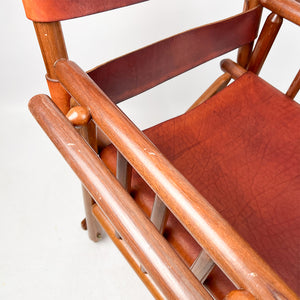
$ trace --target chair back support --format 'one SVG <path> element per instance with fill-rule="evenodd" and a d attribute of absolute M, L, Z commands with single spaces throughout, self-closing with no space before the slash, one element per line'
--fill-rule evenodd
<path fill-rule="evenodd" d="M 148 0 L 112 0 L 108 1 L 104 0 L 47 0 L 40 1 L 38 0 L 23 0 L 23 3 L 27 17 L 31 20 L 37 22 L 47 22 L 60 21 L 93 14 L 110 10 L 117 8 L 126 6 L 137 3 L 142 2 Z"/>
<path fill-rule="evenodd" d="M 88 72 L 89 76 L 93 79 L 110 98 L 115 103 L 128 99 L 188 70 L 216 57 L 247 44 L 253 42 L 257 35 L 261 11 L 259 7 L 253 9 L 228 19 L 203 26 L 181 33 L 121 57 L 117 58 L 94 69 Z"/>

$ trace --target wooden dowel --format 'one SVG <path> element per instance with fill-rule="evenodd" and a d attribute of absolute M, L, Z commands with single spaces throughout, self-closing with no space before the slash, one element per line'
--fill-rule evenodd
<path fill-rule="evenodd" d="M 246 70 L 242 67 L 236 63 L 229 59 L 225 59 L 221 61 L 220 65 L 223 71 L 229 73 L 232 77 L 232 78 L 236 79 L 243 75 L 243 74 L 247 72 L 247 70 Z"/>
<path fill-rule="evenodd" d="M 212 259 L 207 255 L 205 251 L 202 250 L 194 262 L 190 269 L 200 282 L 204 282 L 211 271 L 215 265 Z"/>
<path fill-rule="evenodd" d="M 163 201 L 156 195 L 155 194 L 155 199 L 154 201 L 150 219 L 151 221 L 160 233 L 162 233 L 164 229 L 165 224 L 167 217 L 167 208 Z"/>
<path fill-rule="evenodd" d="M 80 104 L 88 107 L 94 120 L 116 147 L 153 190 L 164 202 L 171 211 L 215 262 L 234 283 L 238 287 L 246 289 L 255 296 L 270 300 L 279 293 L 290 299 L 297 299 L 296 295 L 286 284 L 255 252 L 233 229 L 220 215 L 178 171 L 173 166 L 158 150 L 149 140 L 110 100 L 92 80 L 88 75 L 73 62 L 60 60 L 55 64 L 56 73 L 61 83 Z"/>
<path fill-rule="evenodd" d="M 82 138 L 48 97 L 44 95 L 39 95 L 30 100 L 29 108 L 33 115 L 74 171 L 105 214 L 110 220 L 115 228 L 120 234 L 134 252 L 136 256 L 165 296 L 170 299 L 212 299 L 212 298 L 163 237 L 158 232 L 152 223 L 148 219 L 140 209 L 135 202 L 111 173 L 97 155 Z"/>
<path fill-rule="evenodd" d="M 300 26 L 300 2 L 297 0 L 260 0 L 260 3 L 265 7 L 271 10 L 275 13 L 288 20 Z"/>
<path fill-rule="evenodd" d="M 255 74 L 259 74 L 260 71 L 270 50 L 277 35 L 282 24 L 282 17 L 278 16 L 277 14 L 271 13 L 266 20 L 266 21 L 261 32 L 254 49 L 247 69 Z"/>
<path fill-rule="evenodd" d="M 223 74 L 215 80 L 203 94 L 197 99 L 187 111 L 189 111 L 201 104 L 207 100 L 227 86 L 231 79 L 231 75 L 227 73 L 226 73 L 224 74 Z"/>
<path fill-rule="evenodd" d="M 300 68 L 299 70 L 288 90 L 286 94 L 288 96 L 293 99 L 294 99 L 298 92 L 300 88 Z"/>

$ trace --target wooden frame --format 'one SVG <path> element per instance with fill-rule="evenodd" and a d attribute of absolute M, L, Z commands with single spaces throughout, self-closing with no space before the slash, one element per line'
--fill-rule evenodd
<path fill-rule="evenodd" d="M 86 213 L 86 222 L 90 238 L 95 241 L 99 240 L 101 230 L 98 225 L 100 223 L 156 298 L 181 299 L 213 299 L 201 283 L 216 263 L 239 290 L 229 294 L 225 299 L 238 299 L 243 296 L 247 299 L 277 299 L 278 295 L 287 299 L 297 299 L 297 295 L 284 282 L 230 226 L 204 198 L 166 159 L 148 139 L 114 104 L 127 98 L 128 95 L 109 98 L 89 76 L 74 63 L 68 60 L 61 29 L 59 22 L 47 23 L 35 23 L 35 27 L 45 62 L 49 87 L 52 99 L 42 95 L 34 97 L 29 104 L 31 112 L 78 176 L 84 185 L 83 189 Z M 258 74 L 276 37 L 284 17 L 300 25 L 300 5 L 291 0 L 261 0 L 260 3 L 273 11 L 268 18 L 253 50 L 251 38 L 239 51 L 237 64 L 227 59 L 222 61 L 221 66 L 225 73 L 198 99 L 191 109 L 202 103 L 225 87 L 232 78 L 236 79 L 249 70 Z M 168 210 L 172 213 L 195 239 L 203 249 L 190 271 L 161 235 Z M 138 172 L 156 194 L 155 206 L 150 220 L 143 215 L 128 193 L 132 168 Z M 98 130 L 105 139 L 104 144 L 109 140 L 118 149 L 116 178 L 111 174 L 97 155 L 99 144 Z M 299 71 L 286 94 L 292 98 L 299 92 Z M 253 12 L 259 3 L 255 0 L 245 2 L 245 11 Z M 81 106 L 70 109 L 70 96 Z M 140 93 L 145 87 L 133 91 L 130 95 Z M 154 85 L 166 80 L 168 76 L 159 80 Z M 146 83 L 146 88 L 152 87 L 152 83 Z M 79 130 L 80 135 L 68 120 Z"/>

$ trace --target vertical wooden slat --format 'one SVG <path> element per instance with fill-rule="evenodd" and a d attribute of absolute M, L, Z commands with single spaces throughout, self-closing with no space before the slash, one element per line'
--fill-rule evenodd
<path fill-rule="evenodd" d="M 125 190 L 129 191 L 130 189 L 131 179 L 132 169 L 130 165 L 127 161 L 118 150 L 117 153 L 117 160 L 116 177 L 121 184 Z"/>
<path fill-rule="evenodd" d="M 198 279 L 199 281 L 203 283 L 215 265 L 215 264 L 212 259 L 208 256 L 204 250 L 202 250 L 194 262 L 190 269 L 193 273 Z"/>
<path fill-rule="evenodd" d="M 165 223 L 167 218 L 167 214 L 168 210 L 166 206 L 162 200 L 156 195 L 155 194 L 155 198 L 154 202 L 150 219 L 160 233 L 162 233 L 164 229 Z"/>

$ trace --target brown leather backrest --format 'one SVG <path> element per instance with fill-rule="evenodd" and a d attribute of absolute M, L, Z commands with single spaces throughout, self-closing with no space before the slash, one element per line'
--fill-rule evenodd
<path fill-rule="evenodd" d="M 227 19 L 193 29 L 168 38 L 108 62 L 88 72 L 89 75 L 110 98 L 113 102 L 117 103 L 132 97 L 176 76 L 218 56 L 252 42 L 256 38 L 259 24 L 261 10 L 259 6 L 253 9 Z"/>
<path fill-rule="evenodd" d="M 48 22 L 59 21 L 84 16 L 117 8 L 126 6 L 137 3 L 146 1 L 148 0 L 41 0 L 22 0 L 25 10 L 27 16 L 30 20 L 38 22 Z"/>

